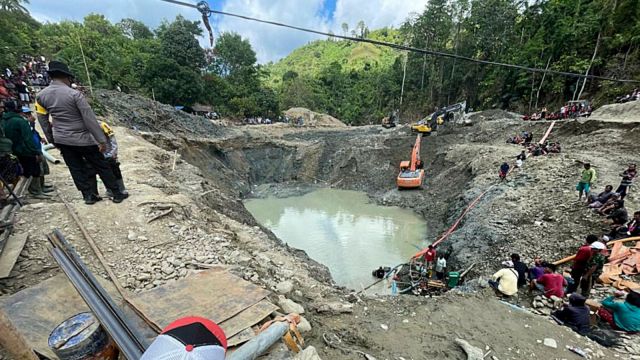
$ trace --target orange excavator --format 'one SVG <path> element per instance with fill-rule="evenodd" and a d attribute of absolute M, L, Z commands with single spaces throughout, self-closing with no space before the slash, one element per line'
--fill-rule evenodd
<path fill-rule="evenodd" d="M 400 164 L 400 171 L 397 178 L 397 183 L 398 189 L 404 189 L 421 188 L 423 184 L 425 175 L 423 168 L 423 163 L 420 157 L 420 149 L 422 137 L 422 134 L 418 134 L 412 150 L 410 161 L 402 161 Z"/>

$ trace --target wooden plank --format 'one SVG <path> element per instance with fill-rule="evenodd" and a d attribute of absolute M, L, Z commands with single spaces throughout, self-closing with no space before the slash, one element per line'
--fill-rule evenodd
<path fill-rule="evenodd" d="M 11 322 L 3 311 L 0 309 L 0 345 L 3 349 L 11 354 L 17 359 L 34 360 L 38 360 L 38 358 L 29 347 L 27 342 Z"/>
<path fill-rule="evenodd" d="M 84 302 L 64 274 L 60 274 L 38 284 L 0 300 L 0 311 L 4 312 L 11 323 L 21 334 L 32 349 L 52 359 L 58 359 L 49 348 L 47 343 L 50 332 L 62 322 L 75 314 L 89 310 Z"/>
<path fill-rule="evenodd" d="M 178 281 L 174 282 L 137 294 L 132 295 L 130 299 L 135 306 L 150 319 L 163 328 L 175 320 L 187 316 L 198 316 L 206 318 L 220 324 L 259 302 L 267 296 L 270 292 L 227 272 L 215 271 L 203 271 Z"/>
<path fill-rule="evenodd" d="M 220 324 L 228 339 L 229 338 L 239 333 L 245 329 L 254 325 L 266 318 L 272 313 L 278 309 L 278 307 L 269 301 L 264 299 L 231 318 Z"/>
<path fill-rule="evenodd" d="M 28 234 L 24 233 L 24 234 L 13 235 L 8 238 L 2 251 L 0 254 L 0 279 L 8 277 L 25 245 L 28 238 Z"/>
<path fill-rule="evenodd" d="M 230 347 L 234 347 L 246 342 L 250 340 L 256 336 L 256 335 L 255 331 L 251 328 L 246 328 L 248 329 L 245 329 L 239 333 L 227 339 L 227 346 Z M 228 352 L 227 357 L 229 354 Z"/>

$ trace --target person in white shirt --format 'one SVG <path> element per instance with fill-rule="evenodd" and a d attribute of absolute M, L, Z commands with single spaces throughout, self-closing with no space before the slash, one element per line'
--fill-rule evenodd
<path fill-rule="evenodd" d="M 436 273 L 436 278 L 439 280 L 443 280 L 445 276 L 445 271 L 447 266 L 446 261 L 444 255 L 439 255 L 439 256 L 436 263 L 436 269 L 435 267 Z"/>
<path fill-rule="evenodd" d="M 509 260 L 502 263 L 502 265 L 506 267 L 493 274 L 491 281 L 489 279 L 489 285 L 502 295 L 511 296 L 515 295 L 517 292 L 518 273 L 514 268 L 513 262 Z"/>

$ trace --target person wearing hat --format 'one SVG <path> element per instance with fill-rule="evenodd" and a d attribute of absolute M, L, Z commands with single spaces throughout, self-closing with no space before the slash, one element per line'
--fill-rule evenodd
<path fill-rule="evenodd" d="M 210 360 L 224 360 L 227 347 L 227 340 L 224 331 L 216 324 L 208 319 L 197 317 L 187 317 L 177 320 L 167 326 L 156 338 L 147 349 L 142 356 L 140 360 L 171 360 L 175 359 L 188 360 L 192 359 L 195 360 L 205 359 Z"/>
<path fill-rule="evenodd" d="M 569 327 L 581 335 L 585 335 L 590 332 L 590 309 L 585 305 L 586 301 L 586 298 L 580 294 L 574 293 L 569 298 L 569 304 L 564 306 L 563 308 L 552 313 L 551 317 L 562 325 Z"/>
<path fill-rule="evenodd" d="M 54 61 L 50 61 L 48 73 L 52 80 L 51 84 L 36 96 L 38 119 L 48 141 L 53 144 L 59 149 L 77 188 L 82 193 L 85 203 L 90 205 L 102 199 L 97 192 L 97 187 L 92 185 L 96 183 L 96 173 L 100 176 L 106 188 L 110 189 L 113 195 L 112 201 L 118 204 L 129 196 L 121 192 L 114 175 L 103 155 L 106 148 L 107 139 L 102 130 L 91 107 L 81 92 L 71 88 L 73 75 L 65 63 Z M 53 123 L 49 123 L 49 116 L 53 118 Z"/>
<path fill-rule="evenodd" d="M 518 272 L 514 269 L 514 265 L 512 261 L 508 260 L 501 263 L 505 267 L 494 274 L 493 273 L 492 279 L 488 281 L 490 286 L 495 290 L 501 294 L 507 296 L 512 296 L 516 294 L 518 290 Z"/>
<path fill-rule="evenodd" d="M 22 175 L 27 178 L 32 178 L 34 185 L 29 187 L 29 192 L 33 197 L 45 199 L 50 198 L 35 186 L 36 181 L 33 180 L 40 176 L 40 167 L 39 163 L 42 161 L 41 150 L 34 143 L 31 128 L 27 120 L 18 114 L 23 110 L 18 105 L 17 101 L 13 100 L 9 100 L 4 102 L 5 111 L 2 117 L 2 125 L 4 133 L 7 139 L 11 140 L 13 153 L 18 159 L 23 170 Z"/>
<path fill-rule="evenodd" d="M 20 115 L 26 119 L 31 127 L 32 137 L 35 146 L 40 149 L 40 154 L 42 157 L 42 161 L 39 161 L 39 168 L 40 172 L 38 177 L 33 178 L 30 185 L 30 191 L 37 193 L 46 195 L 54 190 L 52 186 L 45 184 L 45 175 L 49 175 L 50 171 L 47 161 L 44 159 L 42 147 L 42 137 L 36 129 L 35 126 L 35 119 L 29 106 L 23 106 Z"/>
<path fill-rule="evenodd" d="M 596 281 L 602 273 L 604 264 L 607 262 L 607 258 L 606 253 L 607 249 L 605 244 L 599 241 L 591 243 L 591 256 L 587 264 L 585 272 L 581 280 L 581 293 L 584 297 L 588 298 L 590 294 L 594 281 Z"/>

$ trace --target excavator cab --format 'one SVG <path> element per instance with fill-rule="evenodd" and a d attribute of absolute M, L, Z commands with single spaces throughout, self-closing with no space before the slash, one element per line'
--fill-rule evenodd
<path fill-rule="evenodd" d="M 424 165 L 420 157 L 420 147 L 422 136 L 422 134 L 418 134 L 412 150 L 410 161 L 402 161 L 400 164 L 400 171 L 397 177 L 397 185 L 398 189 L 404 189 L 421 188 L 425 179 Z"/>

